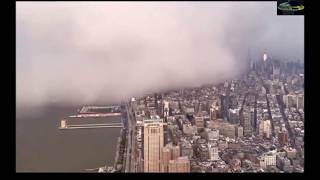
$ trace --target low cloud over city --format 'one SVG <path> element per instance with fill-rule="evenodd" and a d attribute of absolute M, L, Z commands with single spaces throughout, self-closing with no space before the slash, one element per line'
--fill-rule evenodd
<path fill-rule="evenodd" d="M 39 105 L 52 102 L 76 104 L 112 103 L 133 96 L 148 92 L 158 92 L 164 90 L 182 87 L 195 86 L 207 83 L 218 83 L 230 78 L 236 77 L 244 72 L 248 65 L 248 51 L 252 58 L 262 58 L 262 53 L 267 52 L 269 57 L 287 60 L 304 60 L 304 16 L 277 16 L 276 2 L 150 2 L 45 2 L 17 2 L 16 9 L 16 85 L 17 105 L 26 106 Z"/>

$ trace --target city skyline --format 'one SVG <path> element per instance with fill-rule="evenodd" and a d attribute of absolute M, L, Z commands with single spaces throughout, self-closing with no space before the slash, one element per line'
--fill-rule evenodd
<path fill-rule="evenodd" d="M 304 172 L 305 97 L 304 90 L 304 16 L 277 15 L 277 2 L 16 2 L 16 172 L 88 172 L 111 173 L 190 173 L 198 172 L 221 173 L 253 173 L 262 172 L 289 173 Z"/>

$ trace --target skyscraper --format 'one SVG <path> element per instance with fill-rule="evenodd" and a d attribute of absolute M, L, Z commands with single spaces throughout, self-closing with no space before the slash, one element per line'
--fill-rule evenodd
<path fill-rule="evenodd" d="M 169 162 L 171 159 L 171 152 L 170 148 L 166 146 L 166 147 L 163 148 L 162 155 L 162 159 L 161 166 L 162 168 L 161 167 L 161 172 L 168 172 L 168 168 Z"/>
<path fill-rule="evenodd" d="M 264 130 L 265 136 L 266 138 L 270 138 L 271 132 L 271 121 L 270 120 L 266 120 L 265 123 Z"/>
<path fill-rule="evenodd" d="M 243 127 L 241 126 L 237 126 L 236 129 L 236 136 L 239 138 L 243 137 Z"/>
<path fill-rule="evenodd" d="M 270 120 L 260 120 L 259 125 L 259 135 L 262 137 L 266 138 L 270 138 L 271 130 L 271 124 Z"/>
<path fill-rule="evenodd" d="M 176 166 L 176 161 L 174 160 L 178 160 L 180 156 L 180 146 L 176 146 L 171 143 L 170 143 L 163 147 L 162 152 L 161 168 L 161 172 L 168 172 L 170 167 L 172 171 L 177 171 L 175 170 Z M 171 161 L 171 166 L 170 164 Z M 172 161 L 173 160 L 175 161 Z M 172 164 L 173 163 L 175 164 Z"/>
<path fill-rule="evenodd" d="M 252 134 L 251 118 L 251 113 L 247 111 L 244 111 L 242 114 L 242 120 L 240 124 L 243 128 L 243 135 L 246 136 L 251 136 Z"/>
<path fill-rule="evenodd" d="M 212 106 L 210 109 L 210 120 L 214 120 L 217 119 L 217 113 L 218 107 L 216 106 Z"/>
<path fill-rule="evenodd" d="M 170 143 L 168 144 L 163 148 L 169 151 L 170 153 L 170 159 L 172 160 L 176 160 L 180 155 L 180 146 L 175 145 L 172 143 Z"/>
<path fill-rule="evenodd" d="M 164 116 L 165 117 L 169 116 L 169 102 L 168 101 L 164 101 L 163 104 L 164 104 L 163 108 Z"/>
<path fill-rule="evenodd" d="M 286 129 L 282 129 L 278 134 L 278 140 L 280 145 L 283 146 L 287 145 L 288 143 L 288 133 Z"/>
<path fill-rule="evenodd" d="M 298 95 L 297 96 L 297 101 L 296 106 L 297 104 L 297 109 L 304 109 L 304 95 L 300 94 Z"/>
<path fill-rule="evenodd" d="M 164 143 L 163 138 L 163 120 L 161 119 L 151 119 L 147 120 L 144 120 L 144 172 L 161 172 L 161 166 L 163 147 Z"/>
<path fill-rule="evenodd" d="M 174 144 L 171 148 L 171 156 L 172 160 L 176 160 L 180 155 L 180 146 L 174 146 Z"/>

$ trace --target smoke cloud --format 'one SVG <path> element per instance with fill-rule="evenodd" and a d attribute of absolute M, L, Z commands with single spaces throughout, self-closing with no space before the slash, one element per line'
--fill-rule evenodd
<path fill-rule="evenodd" d="M 250 49 L 251 58 L 262 58 L 263 51 L 268 52 L 268 56 L 286 59 L 303 60 L 304 52 L 304 18 L 300 16 L 276 16 L 276 2 L 124 2 L 16 2 L 16 50 L 17 54 L 16 65 L 16 93 L 17 105 L 26 106 L 39 105 L 50 102 L 77 104 L 84 103 L 107 103 L 116 102 L 129 97 L 149 92 L 175 88 L 200 85 L 206 83 L 216 83 L 235 77 L 244 72 L 248 65 L 248 50 Z"/>

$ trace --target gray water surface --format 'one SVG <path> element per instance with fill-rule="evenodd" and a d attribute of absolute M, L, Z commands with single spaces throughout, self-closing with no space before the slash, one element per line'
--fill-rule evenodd
<path fill-rule="evenodd" d="M 84 169 L 89 169 L 107 165 L 113 165 L 114 161 L 117 139 L 120 134 L 120 128 L 79 129 L 69 130 L 58 130 L 60 119 L 76 113 L 77 107 L 46 106 L 39 109 L 25 109 L 21 108 L 17 110 L 16 119 L 16 172 L 84 172 Z M 101 118 L 102 123 L 111 122 L 121 122 L 119 117 Z M 100 122 L 100 119 L 95 119 L 96 122 Z M 86 120 L 80 120 L 84 122 Z"/>

